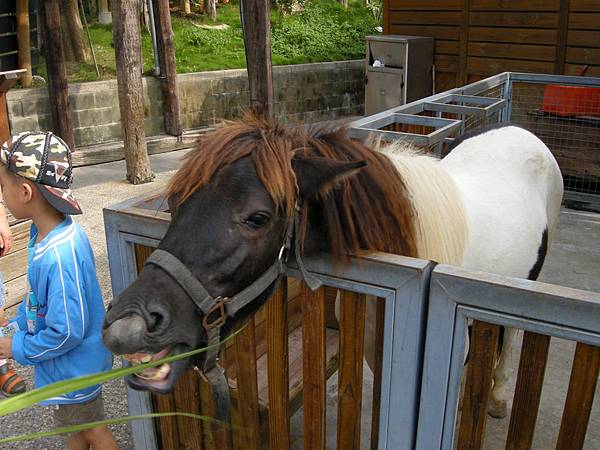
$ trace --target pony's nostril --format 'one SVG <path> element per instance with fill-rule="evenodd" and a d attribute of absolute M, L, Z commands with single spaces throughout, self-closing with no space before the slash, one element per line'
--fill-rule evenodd
<path fill-rule="evenodd" d="M 157 312 L 150 312 L 150 321 L 148 324 L 148 330 L 149 332 L 153 332 L 161 329 L 161 326 L 164 322 L 164 317 L 161 313 Z"/>

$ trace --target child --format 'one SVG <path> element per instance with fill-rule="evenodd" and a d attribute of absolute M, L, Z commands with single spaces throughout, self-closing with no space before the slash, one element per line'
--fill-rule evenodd
<path fill-rule="evenodd" d="M 30 218 L 33 222 L 29 247 L 28 279 L 31 289 L 21 305 L 15 319 L 18 329 L 13 336 L 0 338 L 0 358 L 12 357 L 21 364 L 35 366 L 34 379 L 36 387 L 79 376 L 109 370 L 112 366 L 112 356 L 102 343 L 101 330 L 104 314 L 103 302 L 96 275 L 92 249 L 82 228 L 74 222 L 70 215 L 81 214 L 80 206 L 71 194 L 72 170 L 70 150 L 61 139 L 48 132 L 26 132 L 13 137 L 0 148 L 0 183 L 6 205 L 16 218 Z M 54 397 L 41 404 L 55 405 L 54 420 L 57 427 L 81 424 L 101 420 L 105 418 L 100 385 Z M 68 449 L 119 449 L 109 429 L 103 426 L 71 434 L 68 439 Z"/>

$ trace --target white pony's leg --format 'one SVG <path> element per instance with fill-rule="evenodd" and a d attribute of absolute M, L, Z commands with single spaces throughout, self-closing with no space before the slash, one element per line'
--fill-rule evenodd
<path fill-rule="evenodd" d="M 507 406 L 509 395 L 509 385 L 511 380 L 512 364 L 512 350 L 517 330 L 513 328 L 505 327 L 503 343 L 497 365 L 494 371 L 493 379 L 494 383 L 490 398 L 490 402 L 488 407 L 488 411 L 491 416 L 497 418 L 504 418 L 507 414 Z"/>

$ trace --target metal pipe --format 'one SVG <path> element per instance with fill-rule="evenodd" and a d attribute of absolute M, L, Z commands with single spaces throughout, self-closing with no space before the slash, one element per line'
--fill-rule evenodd
<path fill-rule="evenodd" d="M 154 76 L 159 77 L 161 73 L 158 52 L 158 47 L 156 33 L 156 21 L 155 23 L 153 4 L 152 0 L 147 0 L 146 2 L 148 7 L 149 17 L 151 23 L 150 30 L 153 46 L 154 65 L 153 74 Z"/>

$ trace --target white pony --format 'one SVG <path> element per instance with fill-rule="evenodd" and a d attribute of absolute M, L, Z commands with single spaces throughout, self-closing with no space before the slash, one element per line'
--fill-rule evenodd
<path fill-rule="evenodd" d="M 402 142 L 379 149 L 388 156 L 400 173 L 413 200 L 416 212 L 418 257 L 475 270 L 522 278 L 537 279 L 557 224 L 563 193 L 563 181 L 557 162 L 545 144 L 529 131 L 515 126 L 501 126 L 461 140 L 443 160 L 415 154 Z M 510 357 L 516 330 L 506 328 L 502 348 L 495 370 L 489 410 L 494 417 L 503 417 L 507 414 L 508 387 L 511 372 Z M 368 301 L 366 328 L 367 338 L 365 352 L 368 364 L 373 367 L 375 302 Z"/>

